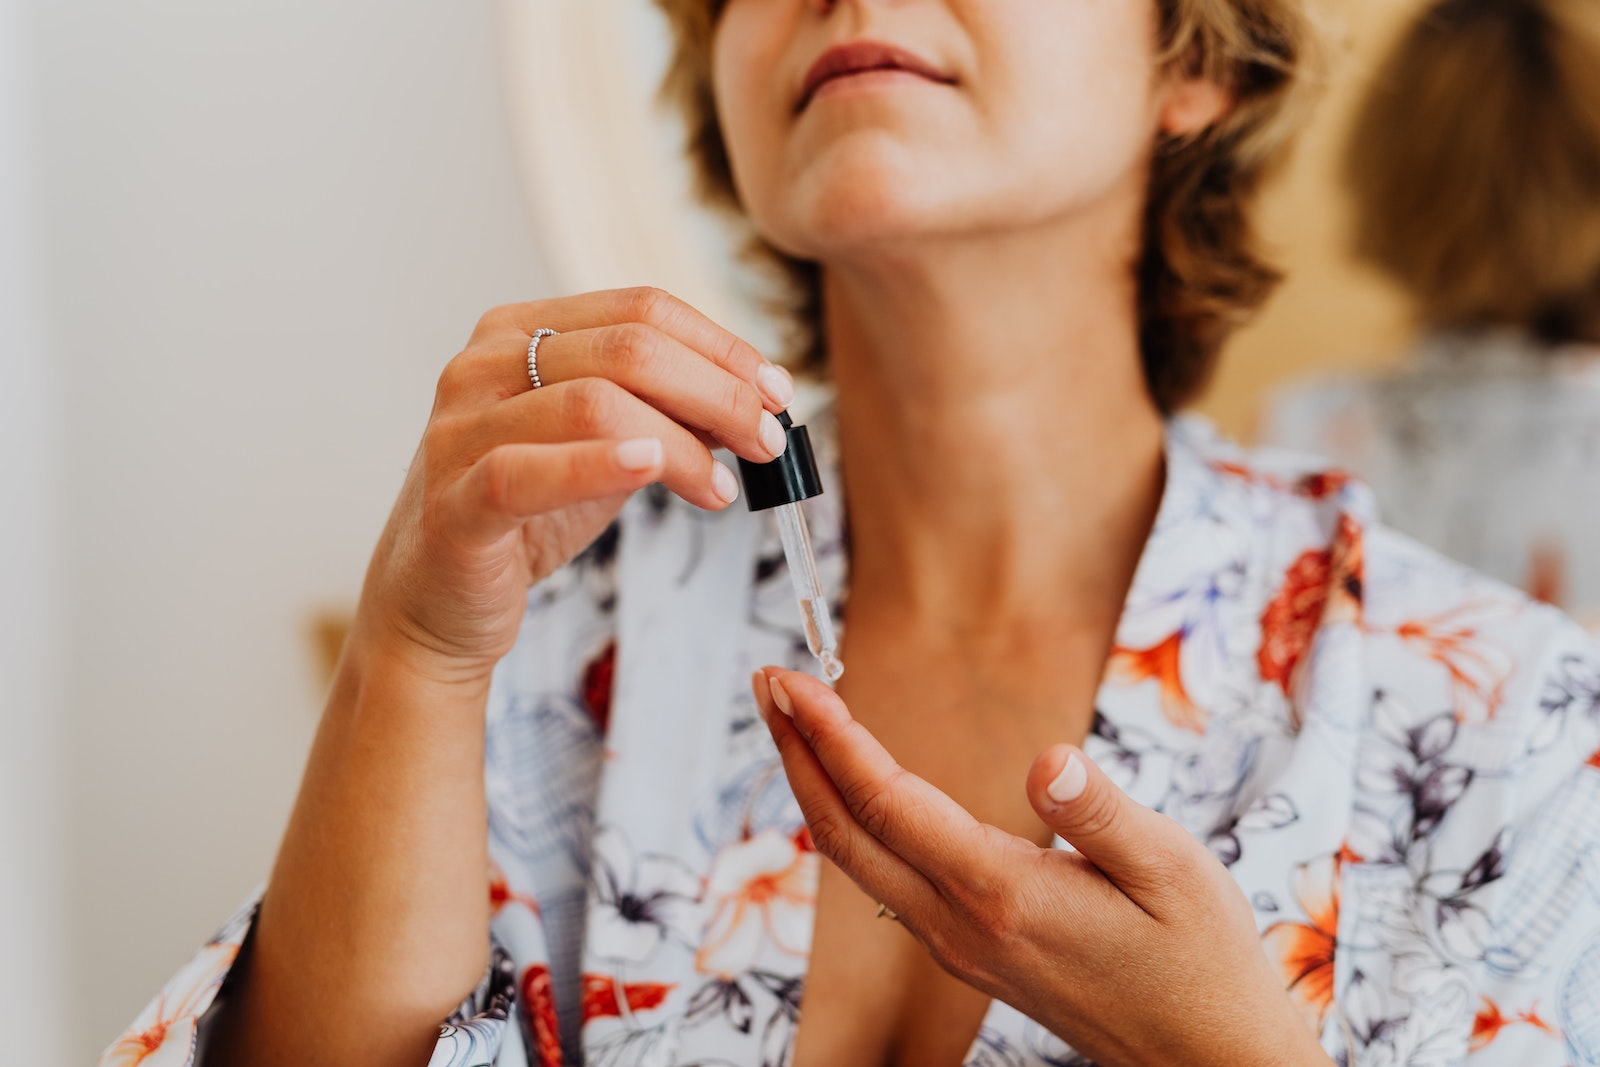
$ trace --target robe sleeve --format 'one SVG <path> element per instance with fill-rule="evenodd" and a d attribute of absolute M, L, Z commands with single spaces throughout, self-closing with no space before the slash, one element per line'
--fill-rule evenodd
<path fill-rule="evenodd" d="M 204 1053 L 208 1035 L 220 1012 L 226 1010 L 225 982 L 251 930 L 260 899 L 260 890 L 173 976 L 133 1022 L 101 1055 L 99 1067 L 211 1067 Z M 491 943 L 491 960 L 477 987 L 448 1019 L 441 1021 L 439 1037 L 429 1067 L 482 1067 L 496 1063 L 511 1015 L 515 992 L 514 969 L 510 958 L 498 943 Z"/>
<path fill-rule="evenodd" d="M 1489 929 L 1476 984 L 1468 1062 L 1473 1067 L 1554 1067 L 1600 1065 L 1600 738 L 1600 649 L 1573 634 L 1565 653 L 1554 657 L 1542 673 L 1522 741 L 1525 757 L 1513 779 L 1511 793 L 1522 798 L 1504 835 L 1504 854 L 1463 874 L 1463 882 L 1490 881 Z M 1504 870 L 1492 869 L 1499 858 Z"/>
<path fill-rule="evenodd" d="M 1533 813 L 1509 855 L 1478 987 L 1469 1050 L 1469 1063 L 1476 1067 L 1556 1067 L 1600 1064 L 1600 758 L 1573 770 L 1548 801 Z"/>

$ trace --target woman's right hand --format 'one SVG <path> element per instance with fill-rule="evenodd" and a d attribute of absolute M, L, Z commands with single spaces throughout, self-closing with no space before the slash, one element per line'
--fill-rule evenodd
<path fill-rule="evenodd" d="M 738 497 L 737 477 L 710 454 L 718 445 L 754 462 L 767 462 L 783 451 L 785 436 L 775 417 L 794 397 L 789 375 L 690 306 L 659 290 L 639 287 L 498 307 L 482 317 L 467 346 L 442 372 L 428 426 L 368 571 L 353 638 L 378 641 L 435 680 L 482 683 L 515 640 L 529 587 L 573 558 L 607 527 L 631 493 L 658 480 L 686 501 L 708 509 L 722 509 Z M 540 341 L 537 364 L 543 387 L 535 390 L 526 370 L 529 342 L 539 327 L 560 331 Z"/>
<path fill-rule="evenodd" d="M 665 293 L 640 288 L 502 307 L 483 316 L 468 345 L 442 372 L 430 420 L 368 571 L 358 613 L 251 938 L 229 978 L 230 994 L 207 1049 L 207 1061 L 233 1064 L 426 1062 L 446 1017 L 480 981 L 490 957 L 484 699 L 493 666 L 513 646 L 530 586 L 571 559 L 605 529 L 629 494 L 656 480 L 701 508 L 725 508 L 737 495 L 737 479 L 710 454 L 720 444 L 753 461 L 770 461 L 786 440 L 774 416 L 792 397 L 792 381 L 746 344 Z M 557 330 L 538 346 L 539 390 L 526 373 L 529 339 L 538 328 Z"/>

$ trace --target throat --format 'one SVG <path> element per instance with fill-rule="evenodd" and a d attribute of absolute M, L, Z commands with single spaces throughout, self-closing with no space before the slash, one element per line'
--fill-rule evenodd
<path fill-rule="evenodd" d="M 935 431 L 908 424 L 898 436 L 869 430 L 852 437 L 847 401 L 841 396 L 839 425 L 845 509 L 848 516 L 851 600 L 868 597 L 932 618 L 983 620 L 987 629 L 1071 617 L 1080 625 L 1096 625 L 1119 614 L 1160 506 L 1166 480 L 1165 427 L 1158 419 L 1118 440 L 1053 440 L 1019 457 L 1012 442 L 989 426 L 953 430 L 950 421 Z"/>

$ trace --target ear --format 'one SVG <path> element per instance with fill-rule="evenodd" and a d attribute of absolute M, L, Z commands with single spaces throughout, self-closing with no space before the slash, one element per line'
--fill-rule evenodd
<path fill-rule="evenodd" d="M 1197 134 L 1222 119 L 1232 108 L 1235 103 L 1233 93 L 1209 79 L 1191 76 L 1171 81 L 1159 113 L 1160 129 L 1170 136 L 1185 137 Z"/>

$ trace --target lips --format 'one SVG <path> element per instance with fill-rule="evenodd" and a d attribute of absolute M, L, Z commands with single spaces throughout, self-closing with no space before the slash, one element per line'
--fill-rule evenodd
<path fill-rule="evenodd" d="M 803 82 L 796 110 L 804 110 L 821 87 L 828 82 L 853 75 L 882 70 L 901 71 L 917 75 L 939 84 L 954 84 L 954 78 L 940 71 L 929 62 L 906 50 L 882 42 L 862 41 L 837 46 L 828 50 L 812 65 Z"/>

